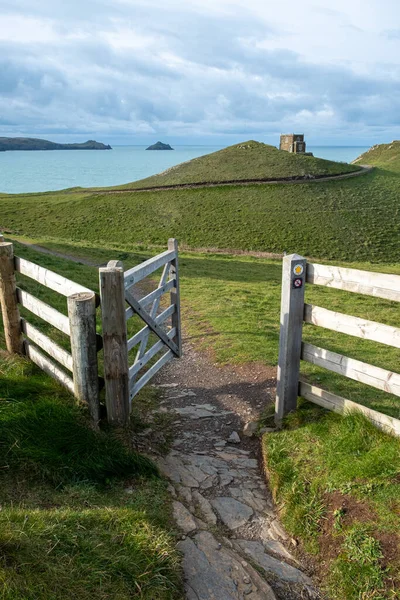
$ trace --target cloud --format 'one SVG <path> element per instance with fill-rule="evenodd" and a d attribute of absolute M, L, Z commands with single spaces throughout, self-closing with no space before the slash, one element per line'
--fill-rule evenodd
<path fill-rule="evenodd" d="M 101 135 L 106 142 L 115 139 L 142 140 L 164 135 L 188 139 L 225 136 L 267 135 L 294 128 L 306 129 L 309 135 L 317 137 L 323 131 L 327 138 L 360 132 L 364 137 L 378 126 L 391 132 L 399 126 L 400 102 L 400 68 L 388 58 L 367 65 L 349 55 L 347 60 L 321 59 L 307 50 L 310 39 L 303 37 L 304 44 L 299 43 L 302 23 L 298 23 L 299 33 L 283 19 L 284 14 L 265 10 L 257 0 L 226 2 L 190 1 L 186 3 L 126 0 L 113 1 L 71 0 L 67 3 L 29 0 L 3 0 L 0 4 L 0 93 L 1 135 L 33 134 L 38 135 Z M 352 30 L 353 24 L 349 15 L 320 6 L 315 19 L 330 19 L 330 35 L 345 28 Z M 354 29 L 352 35 L 363 37 L 364 25 Z"/>
<path fill-rule="evenodd" d="M 386 30 L 381 34 L 389 40 L 400 40 L 400 29 L 388 29 L 390 30 Z"/>

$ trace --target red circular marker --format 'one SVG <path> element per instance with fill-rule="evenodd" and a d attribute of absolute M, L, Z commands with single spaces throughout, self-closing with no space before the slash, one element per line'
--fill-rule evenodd
<path fill-rule="evenodd" d="M 301 288 L 303 284 L 303 280 L 300 278 L 296 278 L 295 280 L 294 278 L 293 284 L 294 288 Z"/>

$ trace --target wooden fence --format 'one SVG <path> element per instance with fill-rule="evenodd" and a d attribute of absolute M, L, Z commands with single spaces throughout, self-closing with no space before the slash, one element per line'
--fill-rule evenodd
<path fill-rule="evenodd" d="M 303 322 L 309 323 L 334 331 L 400 348 L 400 329 L 379 323 L 340 313 L 316 306 L 304 303 L 305 283 L 325 286 L 400 302 L 400 276 L 318 264 L 308 263 L 305 258 L 294 254 L 283 258 L 283 264 L 279 360 L 275 418 L 278 426 L 289 412 L 296 410 L 298 395 L 323 407 L 343 414 L 349 410 L 359 410 L 377 426 L 393 434 L 400 436 L 400 420 L 381 413 L 331 393 L 301 380 L 299 376 L 301 359 L 354 380 L 400 397 L 400 375 L 384 369 L 330 351 L 302 341 L 302 330 Z"/>
<path fill-rule="evenodd" d="M 132 399 L 163 365 L 176 356 L 181 356 L 181 337 L 179 295 L 178 248 L 176 239 L 169 240 L 168 250 L 136 266 L 124 273 L 122 263 L 115 261 L 109 262 L 107 267 L 99 269 L 100 287 L 100 297 L 91 290 L 43 267 L 13 254 L 13 244 L 5 242 L 0 235 L 0 297 L 7 350 L 11 353 L 24 354 L 43 370 L 68 389 L 78 400 L 88 404 L 92 419 L 96 424 L 99 420 L 99 399 L 98 350 L 104 348 L 104 376 L 106 396 L 107 416 L 110 423 L 124 425 L 128 424 Z M 16 272 L 27 277 L 67 298 L 68 317 L 51 306 L 16 286 Z M 38 317 L 70 338 L 71 353 L 66 350 L 20 315 L 20 307 Z M 162 267 L 163 271 L 158 287 L 141 298 L 136 298 L 133 286 Z M 127 335 L 127 320 L 136 313 L 145 323 L 144 327 L 128 340 Z M 96 334 L 96 308 L 101 302 L 102 336 Z M 160 312 L 160 300 L 166 292 L 170 292 L 170 305 Z M 134 362 L 129 368 L 128 360 L 129 352 L 140 343 Z M 140 371 L 149 364 L 156 355 L 165 350 L 162 356 L 138 378 Z M 155 334 L 159 340 L 147 349 L 150 334 Z M 166 324 L 167 318 L 172 318 L 169 332 Z"/>
<path fill-rule="evenodd" d="M 7 350 L 12 353 L 23 353 L 45 372 L 54 378 L 76 396 L 78 400 L 88 404 L 93 421 L 99 421 L 99 387 L 97 357 L 96 308 L 98 298 L 94 292 L 47 269 L 13 254 L 13 243 L 0 242 L 0 296 Z M 68 309 L 68 317 L 26 291 L 17 287 L 15 273 L 21 274 L 66 297 Z M 20 306 L 57 329 L 70 338 L 71 353 L 64 349 L 42 332 L 26 319 L 20 317 Z"/>

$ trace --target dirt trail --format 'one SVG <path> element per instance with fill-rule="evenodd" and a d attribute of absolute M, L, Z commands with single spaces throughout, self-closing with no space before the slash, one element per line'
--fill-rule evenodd
<path fill-rule="evenodd" d="M 256 364 L 233 367 L 218 367 L 207 354 L 198 352 L 191 340 L 185 340 L 183 358 L 170 362 L 159 374 L 154 384 L 163 394 L 160 411 L 169 415 L 172 420 L 173 448 L 166 457 L 155 456 L 162 473 L 170 480 L 170 491 L 173 496 L 175 520 L 183 535 L 178 545 L 183 554 L 186 600 L 293 600 L 322 598 L 309 573 L 294 554 L 296 542 L 291 540 L 280 524 L 267 482 L 263 473 L 259 437 L 247 437 L 243 432 L 246 423 L 257 421 L 264 406 L 273 402 L 275 387 L 275 370 Z M 151 438 L 159 433 L 150 428 L 140 438 L 145 447 L 151 444 Z"/>
<path fill-rule="evenodd" d="M 318 175 L 314 176 L 310 175 L 282 178 L 266 178 L 239 180 L 233 180 L 214 182 L 205 182 L 181 184 L 176 184 L 160 186 L 152 186 L 141 188 L 134 188 L 114 189 L 108 190 L 103 189 L 87 190 L 89 192 L 99 194 L 112 194 L 148 192 L 172 190 L 207 188 L 226 186 L 270 185 L 283 184 L 298 184 L 324 182 L 336 180 L 342 180 L 359 176 L 364 175 L 372 171 L 374 167 L 369 165 L 356 165 L 360 167 L 359 171 L 328 176 Z M 65 193 L 82 193 L 83 190 Z"/>
<path fill-rule="evenodd" d="M 99 263 L 88 259 L 83 257 L 77 257 L 77 256 L 48 249 L 42 246 L 27 242 L 18 240 L 18 243 L 22 245 L 30 248 L 35 251 L 45 254 L 61 258 L 76 263 L 94 267 L 104 267 L 108 263 Z"/>

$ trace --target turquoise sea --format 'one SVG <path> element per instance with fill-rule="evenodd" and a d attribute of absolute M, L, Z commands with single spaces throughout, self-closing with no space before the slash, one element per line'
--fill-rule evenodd
<path fill-rule="evenodd" d="M 112 151 L 81 150 L 73 151 L 14 151 L 0 152 L 0 192 L 11 193 L 40 192 L 75 187 L 113 186 L 126 183 L 158 173 L 172 166 L 199 156 L 221 149 L 224 146 L 196 146 L 175 146 L 174 151 L 146 151 L 145 146 L 114 146 Z M 367 147 L 341 146 L 308 146 L 308 150 L 318 157 L 339 161 L 350 162 L 369 148 Z"/>

